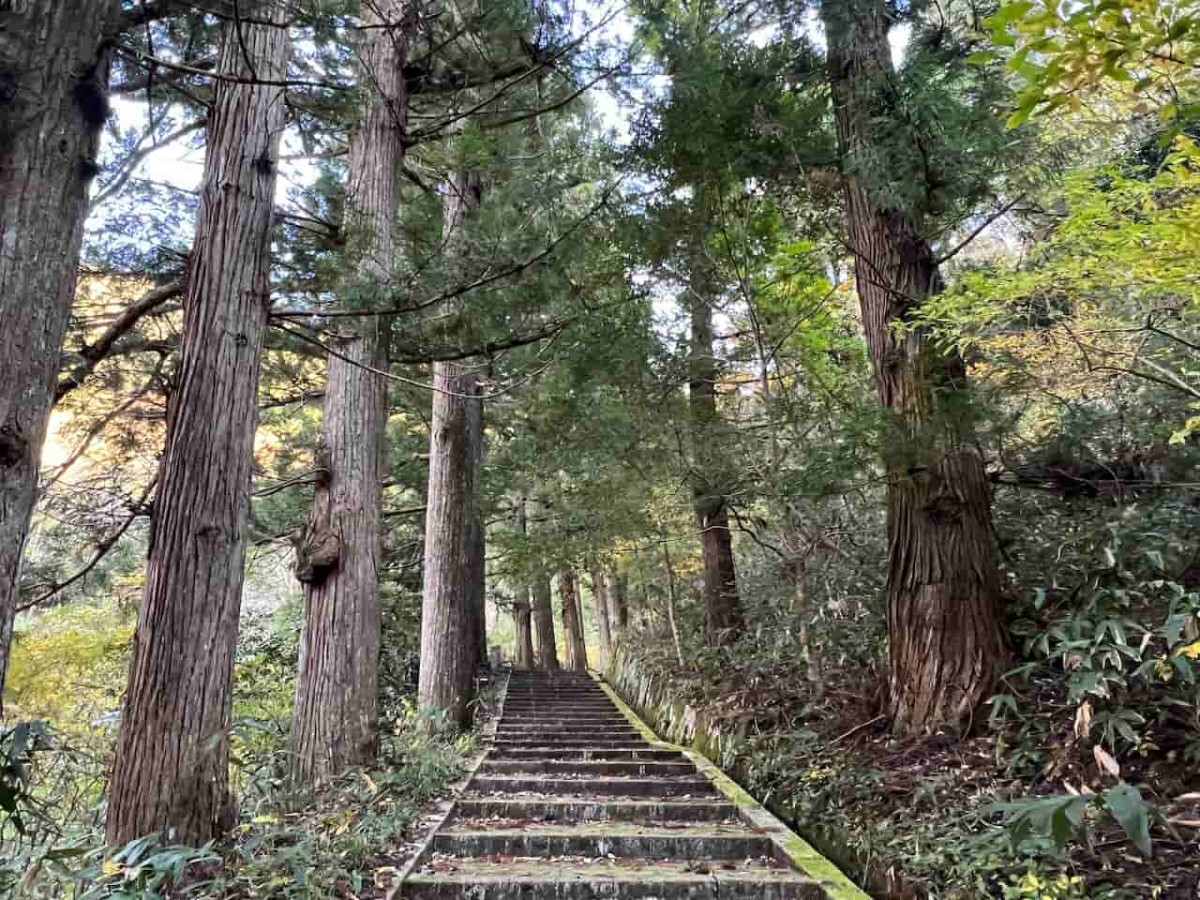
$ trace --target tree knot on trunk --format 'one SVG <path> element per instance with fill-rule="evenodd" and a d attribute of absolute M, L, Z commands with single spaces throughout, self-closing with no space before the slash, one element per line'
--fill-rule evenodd
<path fill-rule="evenodd" d="M 296 556 L 295 572 L 300 583 L 320 585 L 337 566 L 341 553 L 341 537 L 335 531 L 327 521 L 319 524 L 309 523 L 297 531 L 292 538 Z"/>
<path fill-rule="evenodd" d="M 14 467 L 26 459 L 28 451 L 28 442 L 16 424 L 9 422 L 0 427 L 0 468 Z"/>
<path fill-rule="evenodd" d="M 295 532 L 292 539 L 296 555 L 295 569 L 298 580 L 306 584 L 321 584 L 336 567 L 341 555 L 342 543 L 340 534 L 334 526 L 331 504 L 330 487 L 332 480 L 331 450 L 322 437 L 318 442 L 314 455 L 314 470 L 316 494 L 312 511 L 306 524 Z"/>
<path fill-rule="evenodd" d="M 332 480 L 332 451 L 323 436 L 318 438 L 317 445 L 314 452 L 314 472 L 315 484 L 318 491 L 328 489 Z"/>

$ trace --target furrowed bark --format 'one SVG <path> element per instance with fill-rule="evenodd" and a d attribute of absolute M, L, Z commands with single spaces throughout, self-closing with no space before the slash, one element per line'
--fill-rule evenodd
<path fill-rule="evenodd" d="M 615 632 L 623 636 L 628 627 L 629 621 L 628 588 L 628 576 L 619 572 L 614 574 L 610 581 L 611 591 L 611 604 L 612 618 L 611 623 L 614 627 Z"/>
<path fill-rule="evenodd" d="M 597 560 L 591 560 L 590 565 L 592 580 L 592 589 L 595 615 L 597 627 L 601 671 L 606 670 L 611 660 L 613 645 L 610 625 L 606 583 L 603 569 Z"/>
<path fill-rule="evenodd" d="M 720 481 L 719 440 L 719 417 L 716 401 L 716 386 L 719 373 L 714 351 L 709 266 L 701 235 L 693 235 L 692 240 L 692 280 L 690 286 L 689 414 L 692 446 L 692 483 L 693 507 L 699 528 L 703 554 L 703 591 L 706 615 L 706 635 L 709 645 L 720 645 L 734 640 L 743 628 L 744 620 L 737 585 L 726 497 Z M 698 207 L 704 211 L 703 190 L 698 190 Z"/>
<path fill-rule="evenodd" d="M 305 584 L 305 620 L 301 642 L 292 737 L 294 779 L 301 783 L 321 783 L 336 776 L 350 766 L 369 764 L 377 755 L 377 691 L 380 638 L 379 563 L 382 547 L 382 483 L 386 466 L 387 382 L 378 372 L 387 370 L 389 320 L 382 316 L 342 319 L 330 340 L 340 355 L 329 357 L 322 432 L 321 474 L 297 555 L 297 574 Z M 352 250 L 357 254 L 356 283 L 367 289 L 386 282 L 394 267 L 393 229 L 400 204 L 396 178 L 404 158 L 405 104 L 403 69 L 406 55 L 402 0 L 371 1 L 362 4 L 361 78 L 365 94 L 359 126 L 351 142 L 346 204 L 346 223 Z"/>
<path fill-rule="evenodd" d="M 584 667 L 587 667 L 588 661 L 588 638 L 583 616 L 583 585 L 577 577 L 575 579 L 575 617 L 580 626 L 580 640 L 583 641 L 583 657 Z"/>
<path fill-rule="evenodd" d="M 73 298 L 90 184 L 95 173 L 98 136 L 107 115 L 107 64 L 103 50 L 105 39 L 121 8 L 117 0 L 34 0 L 6 8 L 0 36 L 0 323 L 0 468 L 0 688 L 2 692 L 17 601 L 21 559 L 35 502 L 42 449 Z"/>
<path fill-rule="evenodd" d="M 553 617 L 551 584 L 549 576 L 540 573 L 535 577 L 532 591 L 533 607 L 532 612 L 536 642 L 536 666 L 546 672 L 557 672 L 560 668 Z"/>
<path fill-rule="evenodd" d="M 473 397 L 467 400 L 467 428 L 470 453 L 469 473 L 471 477 L 470 494 L 470 508 L 468 512 L 468 538 L 470 571 L 468 581 L 468 608 L 471 618 L 471 633 L 479 666 L 488 667 L 487 628 L 485 602 L 485 585 L 486 533 L 483 520 L 482 499 L 482 472 L 484 453 L 484 407 L 479 384 L 477 379 L 473 387 Z"/>
<path fill-rule="evenodd" d="M 575 574 L 569 569 L 562 569 L 558 576 L 561 610 L 566 646 L 566 669 L 584 673 L 587 669 L 587 657 L 578 604 Z"/>
<path fill-rule="evenodd" d="M 520 596 L 514 601 L 513 612 L 516 640 L 514 667 L 519 670 L 531 670 L 534 666 L 534 657 L 531 616 L 532 612 L 529 597 L 529 589 L 523 585 L 517 590 L 525 596 Z"/>
<path fill-rule="evenodd" d="M 240 36 L 227 23 L 219 69 L 239 80 L 217 81 L 195 242 L 188 269 L 177 387 L 171 398 L 146 578 L 109 794 L 106 840 L 117 845 L 154 831 L 173 842 L 198 845 L 223 833 L 235 820 L 228 779 L 232 671 L 240 607 L 260 360 L 268 321 L 270 236 L 279 144 L 285 118 L 283 89 L 249 82 L 252 70 L 260 79 L 284 79 L 288 50 L 287 29 L 242 23 Z M 256 17 L 283 21 L 283 3 L 269 3 L 255 9 Z"/>
<path fill-rule="evenodd" d="M 965 411 L 966 376 L 961 358 L 941 353 L 920 328 L 897 329 L 926 297 L 942 289 L 934 254 L 916 213 L 888 207 L 858 174 L 889 139 L 877 131 L 891 113 L 888 99 L 893 72 L 888 36 L 888 7 L 880 0 L 851 0 L 822 5 L 828 43 L 828 68 L 843 166 L 846 224 L 855 261 L 856 284 L 880 403 L 893 413 L 894 434 L 889 436 L 886 455 L 888 561 L 886 599 L 890 647 L 889 700 L 893 729 L 901 735 L 922 735 L 966 725 L 1002 670 L 1005 655 L 999 624 L 999 580 L 990 544 L 990 490 Z"/>
<path fill-rule="evenodd" d="M 435 394 L 433 399 L 422 615 L 419 703 L 426 729 L 468 726 L 474 678 L 480 663 L 480 627 L 482 558 L 474 558 L 481 551 L 482 529 L 479 523 L 479 477 L 476 469 L 481 453 L 482 409 L 472 410 L 472 404 L 480 404 L 478 374 L 458 362 L 439 362 L 434 365 Z M 479 181 L 473 173 L 463 170 L 455 173 L 446 187 L 443 205 L 445 239 L 448 253 L 460 252 L 467 210 L 479 197 Z"/>
<path fill-rule="evenodd" d="M 534 657 L 532 623 L 531 591 L 527 584 L 520 584 L 516 590 L 516 597 L 513 603 L 513 612 L 515 631 L 515 668 L 522 670 L 532 670 L 534 666 Z M 527 536 L 526 500 L 522 497 L 517 500 L 517 527 L 522 540 Z"/>
<path fill-rule="evenodd" d="M 432 421 L 420 649 L 419 704 L 425 730 L 466 727 L 470 724 L 470 701 L 477 664 L 475 623 L 470 611 L 471 544 L 469 538 L 470 495 L 471 485 L 467 402 L 462 395 L 473 391 L 475 376 L 456 363 L 440 363 L 434 366 L 435 390 Z"/>

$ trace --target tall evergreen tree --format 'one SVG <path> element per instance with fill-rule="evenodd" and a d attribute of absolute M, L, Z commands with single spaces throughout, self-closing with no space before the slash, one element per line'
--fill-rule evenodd
<path fill-rule="evenodd" d="M 574 571 L 567 566 L 559 571 L 558 579 L 561 611 L 566 649 L 566 670 L 584 672 L 587 668 L 587 656 Z"/>
<path fill-rule="evenodd" d="M 707 638 L 710 644 L 723 644 L 735 639 L 745 624 L 737 585 L 728 507 L 728 486 L 721 482 L 725 468 L 721 463 L 723 429 L 717 406 L 719 367 L 714 351 L 713 306 L 719 291 L 706 245 L 709 193 L 707 185 L 696 186 L 692 230 L 688 237 L 687 262 L 691 271 L 685 299 L 689 314 L 690 337 L 688 361 L 688 401 L 691 448 L 690 473 L 694 509 L 703 550 L 703 587 Z"/>
<path fill-rule="evenodd" d="M 189 262 L 177 386 L 171 397 L 147 573 L 111 781 L 106 830 L 108 841 L 118 844 L 155 831 L 181 843 L 200 844 L 224 832 L 234 821 L 228 774 L 233 664 L 241 601 L 253 443 L 258 417 L 259 365 L 268 324 L 271 228 L 280 141 L 285 119 L 284 87 L 289 45 L 284 2 L 265 2 L 255 7 L 250 21 L 227 21 L 214 86 L 213 106 L 194 248 Z"/>
<path fill-rule="evenodd" d="M 300 782 L 325 781 L 348 766 L 367 764 L 376 756 L 376 699 L 380 628 L 379 593 L 384 436 L 387 416 L 388 317 L 368 315 L 338 319 L 330 339 L 335 352 L 329 356 L 319 468 L 321 472 L 298 556 L 305 587 L 305 609 L 293 724 L 294 774 Z M 396 265 L 393 236 L 399 204 L 398 176 L 404 157 L 406 104 L 403 70 L 406 56 L 405 5 L 401 0 L 373 1 L 362 3 L 362 40 L 360 45 L 361 117 L 351 142 L 345 228 L 355 260 L 355 282 L 346 293 L 360 292 L 364 297 L 346 297 L 347 308 L 372 296 L 371 287 L 387 283 Z"/>
<path fill-rule="evenodd" d="M 532 616 L 534 624 L 536 655 L 536 665 L 543 671 L 553 673 L 561 668 L 558 652 L 553 615 L 551 579 L 543 569 L 534 576 L 532 591 Z"/>
<path fill-rule="evenodd" d="M 99 133 L 108 115 L 108 63 L 105 47 L 120 9 L 119 0 L 31 0 L 6 7 L 0 35 L 0 323 L 0 469 L 0 692 L 4 684 L 20 580 L 21 560 L 36 499 L 43 444 L 59 371 L 60 356 L 74 295 L 89 187 L 95 174 Z"/>
<path fill-rule="evenodd" d="M 482 560 L 472 557 L 482 553 L 482 529 L 478 519 L 480 481 L 477 468 L 482 452 L 482 409 L 478 409 L 479 377 L 474 366 L 456 361 L 441 361 L 434 363 L 434 391 L 426 520 L 419 705 L 428 728 L 443 723 L 449 728 L 469 725 L 471 692 L 480 660 L 480 631 L 482 587 L 472 582 L 482 576 Z M 477 173 L 468 168 L 459 168 L 444 187 L 444 241 L 448 255 L 465 252 L 466 214 L 478 203 L 481 189 Z M 445 311 L 454 320 L 454 310 Z"/>
<path fill-rule="evenodd" d="M 926 734 L 967 722 L 989 693 L 1005 662 L 999 622 L 999 580 L 991 546 L 990 486 L 972 433 L 964 361 L 939 347 L 910 320 L 925 299 L 943 289 L 938 262 L 930 242 L 930 224 L 915 205 L 899 203 L 865 174 L 878 171 L 880 159 L 895 159 L 899 167 L 913 157 L 898 100 L 889 36 L 891 9 L 884 0 L 828 0 L 821 6 L 827 41 L 827 66 L 841 155 L 846 230 L 855 268 L 855 281 L 880 404 L 892 414 L 893 427 L 886 442 L 888 559 L 886 597 L 890 653 L 889 704 L 894 729 L 901 734 Z M 931 167 L 946 164 L 932 158 Z"/>
<path fill-rule="evenodd" d="M 612 660 L 613 642 L 609 612 L 608 593 L 604 570 L 599 561 L 593 557 L 590 562 L 591 581 L 599 650 L 599 662 L 601 670 L 606 670 Z"/>

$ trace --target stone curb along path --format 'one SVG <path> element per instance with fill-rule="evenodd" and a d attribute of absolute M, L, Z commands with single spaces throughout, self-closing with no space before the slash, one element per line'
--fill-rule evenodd
<path fill-rule="evenodd" d="M 865 900 L 867 895 L 699 753 L 660 741 L 609 687 L 577 673 L 549 675 L 513 672 L 491 747 L 459 796 L 403 874 L 395 896 L 409 900 L 636 900 Z"/>

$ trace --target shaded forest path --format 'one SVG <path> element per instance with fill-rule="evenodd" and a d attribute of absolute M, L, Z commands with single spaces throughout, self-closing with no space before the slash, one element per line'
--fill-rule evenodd
<path fill-rule="evenodd" d="M 584 675 L 512 674 L 492 747 L 400 888 L 400 897 L 424 900 L 583 900 L 587 898 L 774 900 L 864 897 L 833 867 L 758 806 L 701 759 L 700 768 L 690 753 L 658 742 L 631 712 L 618 706 L 603 687 Z"/>

